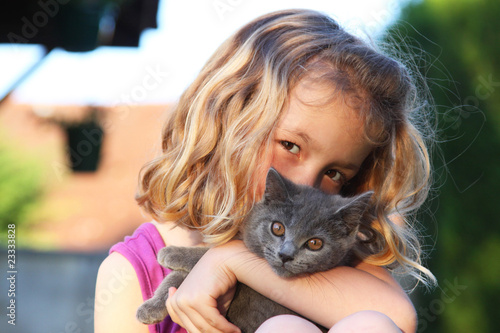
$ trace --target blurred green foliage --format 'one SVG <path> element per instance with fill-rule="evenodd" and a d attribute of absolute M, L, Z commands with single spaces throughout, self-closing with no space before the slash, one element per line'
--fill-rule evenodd
<path fill-rule="evenodd" d="M 16 228 L 29 221 L 29 216 L 34 210 L 42 197 L 44 185 L 42 165 L 34 158 L 28 155 L 24 149 L 17 147 L 11 142 L 2 137 L 0 141 L 0 234 L 5 234 L 8 224 L 16 224 Z M 6 243 L 7 237 L 1 237 L 0 243 Z"/>
<path fill-rule="evenodd" d="M 434 159 L 436 186 L 440 196 L 430 202 L 430 210 L 423 222 L 432 238 L 427 245 L 432 248 L 428 265 L 438 279 L 440 286 L 428 294 L 422 290 L 416 296 L 416 307 L 419 314 L 419 332 L 495 332 L 500 330 L 500 318 L 497 305 L 500 297 L 500 204 L 500 87 L 500 0 L 428 0 L 409 3 L 403 10 L 401 18 L 389 31 L 389 39 L 402 39 L 411 48 L 422 75 L 426 78 L 435 101 L 438 115 L 438 126 L 439 152 Z"/>

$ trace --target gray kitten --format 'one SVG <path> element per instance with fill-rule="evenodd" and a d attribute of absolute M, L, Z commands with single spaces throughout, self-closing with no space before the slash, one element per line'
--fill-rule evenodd
<path fill-rule="evenodd" d="M 356 241 L 356 237 L 361 220 L 373 192 L 367 192 L 351 198 L 346 198 L 339 195 L 328 195 L 315 188 L 295 184 L 284 178 L 275 170 L 271 168 L 267 175 L 265 192 L 262 200 L 256 204 L 243 225 L 242 234 L 244 242 L 248 249 L 266 260 L 277 275 L 288 278 L 299 275 L 329 270 L 336 266 L 348 263 L 351 250 Z M 203 247 L 178 247 L 170 246 L 162 249 L 158 256 L 158 263 L 173 270 L 162 282 L 151 299 L 144 302 L 137 311 L 137 319 L 146 325 L 162 321 L 168 314 L 165 305 L 169 287 L 178 287 L 197 262 L 209 248 Z M 242 332 L 254 332 L 265 320 L 280 314 L 297 314 L 265 297 L 243 284 L 238 283 L 235 295 L 226 315 L 227 319 L 240 328 Z"/>

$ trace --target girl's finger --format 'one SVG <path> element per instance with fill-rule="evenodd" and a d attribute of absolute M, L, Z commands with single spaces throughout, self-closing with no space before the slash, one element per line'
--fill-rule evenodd
<path fill-rule="evenodd" d="M 189 333 L 208 332 L 220 333 L 221 331 L 211 326 L 209 322 L 194 309 L 190 307 L 186 306 L 182 306 L 174 300 L 171 301 L 171 307 L 168 309 L 170 314 L 171 308 L 176 320 L 172 319 L 186 329 Z"/>
<path fill-rule="evenodd" d="M 193 321 L 197 319 L 200 320 L 196 322 L 200 328 L 206 327 L 205 328 L 209 329 L 209 332 L 213 332 L 236 333 L 240 333 L 240 329 L 236 326 L 228 321 L 225 317 L 220 314 L 219 310 L 215 307 L 207 308 L 205 307 L 201 309 L 200 308 L 199 317 L 193 317 Z"/>
<path fill-rule="evenodd" d="M 226 318 L 220 314 L 219 310 L 215 307 L 210 306 L 206 307 L 194 308 L 188 303 L 183 304 L 182 300 L 172 297 L 176 291 L 175 289 L 171 294 L 169 289 L 169 300 L 167 300 L 167 309 L 173 321 L 179 324 L 191 333 L 202 332 L 222 332 L 226 333 L 235 332 L 240 332 L 239 328 L 228 322 Z"/>
<path fill-rule="evenodd" d="M 166 307 L 169 315 L 172 321 L 180 325 L 185 328 L 181 320 L 177 314 L 177 311 L 171 305 L 171 303 L 173 299 L 173 297 L 177 290 L 178 289 L 174 287 L 170 287 L 168 290 L 168 297 L 166 301 Z"/>
<path fill-rule="evenodd" d="M 180 325 L 184 328 L 190 333 L 207 332 L 212 332 L 212 331 L 207 323 L 197 312 L 186 305 L 182 305 L 182 301 L 179 301 L 177 297 L 173 297 L 178 290 L 174 287 L 169 287 L 169 296 L 166 302 L 167 309 L 172 321 Z"/>

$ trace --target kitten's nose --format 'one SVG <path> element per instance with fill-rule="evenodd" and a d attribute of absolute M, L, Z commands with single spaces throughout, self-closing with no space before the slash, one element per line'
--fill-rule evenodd
<path fill-rule="evenodd" d="M 285 263 L 293 260 L 293 256 L 289 255 L 285 253 L 280 252 L 279 255 L 280 259 L 282 260 L 283 264 Z"/>
<path fill-rule="evenodd" d="M 278 254 L 283 263 L 283 264 L 287 262 L 292 261 L 294 258 L 295 251 L 295 247 L 292 243 L 288 241 L 283 244 Z"/>

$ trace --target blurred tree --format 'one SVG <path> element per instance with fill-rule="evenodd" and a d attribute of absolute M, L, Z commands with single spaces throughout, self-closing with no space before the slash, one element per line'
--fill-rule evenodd
<path fill-rule="evenodd" d="M 440 196 L 430 203 L 432 217 L 427 216 L 424 222 L 435 243 L 427 244 L 433 247 L 428 265 L 438 278 L 439 287 L 430 293 L 421 292 L 417 297 L 416 307 L 419 314 L 419 332 L 495 332 L 500 330 L 500 318 L 497 304 L 500 297 L 500 226 L 499 220 L 500 150 L 500 32 L 500 0 L 428 0 L 412 2 L 403 9 L 401 18 L 389 31 L 388 40 L 404 38 L 404 43 L 417 53 L 416 62 L 427 81 L 437 106 L 438 120 L 439 153 L 434 160 L 436 184 Z"/>
<path fill-rule="evenodd" d="M 31 157 L 27 156 L 25 151 L 14 146 L 3 138 L 0 141 L 0 236 L 1 234 L 0 244 L 7 244 L 7 237 L 2 235 L 6 234 L 8 224 L 16 224 L 16 231 L 24 223 L 28 221 L 30 212 L 31 214 L 42 196 L 44 185 L 44 181 L 42 168 L 38 161 Z"/>

